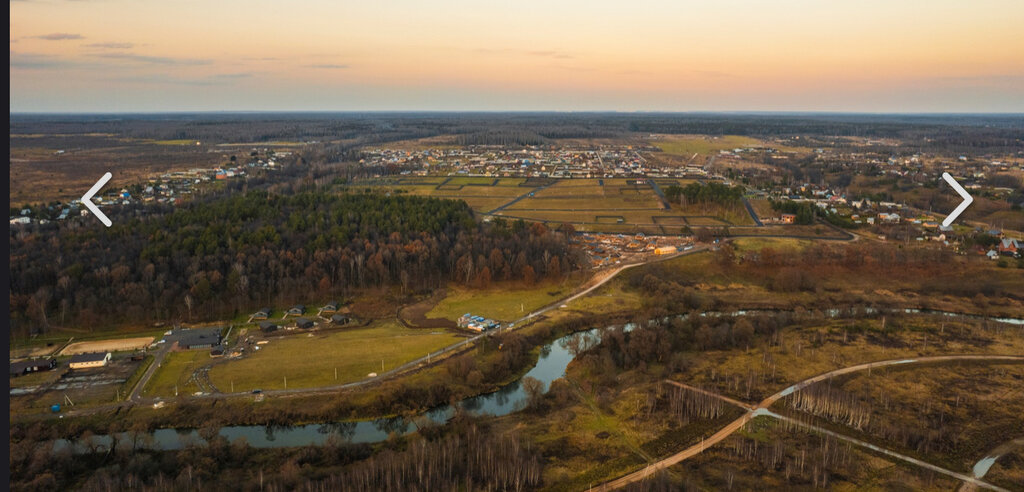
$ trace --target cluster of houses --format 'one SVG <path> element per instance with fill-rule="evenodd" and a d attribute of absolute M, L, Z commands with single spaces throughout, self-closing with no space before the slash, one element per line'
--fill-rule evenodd
<path fill-rule="evenodd" d="M 341 326 L 347 324 L 351 321 L 347 308 L 342 307 L 338 301 L 332 301 L 327 303 L 317 311 L 317 317 L 329 321 L 332 325 Z M 285 311 L 281 319 L 295 318 L 294 326 L 285 326 L 285 329 L 300 329 L 309 330 L 314 328 L 319 324 L 305 315 L 308 309 L 303 305 L 295 305 Z M 268 307 L 261 309 L 250 316 L 249 322 L 258 321 L 260 330 L 264 333 L 270 333 L 282 328 L 281 324 L 270 321 L 272 309 Z"/>
<path fill-rule="evenodd" d="M 983 252 L 989 259 L 998 260 L 1003 257 L 1018 258 L 1024 257 L 1024 240 L 1020 239 L 1006 237 L 1001 231 L 995 229 L 987 231 L 987 235 L 998 237 L 999 241 L 994 247 L 987 250 L 978 250 L 979 254 Z"/>
<path fill-rule="evenodd" d="M 271 155 L 265 160 L 254 157 L 249 163 L 229 167 L 195 168 L 184 171 L 169 172 L 152 178 L 144 185 L 134 185 L 129 188 L 113 189 L 93 197 L 93 201 L 100 207 L 125 206 L 140 203 L 160 203 L 175 204 L 184 197 L 193 193 L 196 186 L 205 182 L 237 178 L 245 178 L 248 170 L 255 168 L 273 170 L 279 168 L 276 157 L 291 154 L 286 152 Z M 80 199 L 75 199 L 65 203 L 56 202 L 52 204 L 22 209 L 19 215 L 10 217 L 10 225 L 25 225 L 33 223 L 45 224 L 54 220 L 62 221 L 75 216 L 87 216 L 91 213 L 82 205 Z"/>
<path fill-rule="evenodd" d="M 469 329 L 473 331 L 482 332 L 498 328 L 500 327 L 500 322 L 480 316 L 473 315 L 470 313 L 464 313 L 457 321 L 457 325 L 461 328 Z"/>
<path fill-rule="evenodd" d="M 29 374 L 53 370 L 59 365 L 55 358 L 49 358 L 39 358 L 16 361 L 10 363 L 10 377 L 17 377 Z M 111 352 L 99 352 L 97 353 L 86 353 L 73 355 L 68 362 L 68 367 L 73 370 L 93 369 L 106 366 L 110 363 L 112 356 Z"/>
<path fill-rule="evenodd" d="M 655 147 L 613 146 L 598 146 L 594 147 L 514 146 L 476 145 L 457 149 L 429 149 L 416 151 L 389 149 L 370 149 L 360 163 L 371 166 L 399 166 L 407 169 L 402 174 L 413 175 L 436 175 L 440 174 L 503 177 L 579 178 L 648 177 L 702 177 L 708 174 L 700 166 L 680 166 L 662 167 L 650 164 L 640 151 L 657 151 Z"/>

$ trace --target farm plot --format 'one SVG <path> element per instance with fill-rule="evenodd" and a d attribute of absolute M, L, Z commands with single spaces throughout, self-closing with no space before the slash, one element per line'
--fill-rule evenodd
<path fill-rule="evenodd" d="M 154 341 L 154 337 L 137 337 L 131 338 L 102 340 L 86 341 L 73 343 L 69 345 L 61 351 L 60 355 L 64 356 L 87 353 L 128 351 L 141 349 L 147 347 Z"/>

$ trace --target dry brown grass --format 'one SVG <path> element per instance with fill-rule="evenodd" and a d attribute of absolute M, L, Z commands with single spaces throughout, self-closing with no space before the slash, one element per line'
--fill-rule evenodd
<path fill-rule="evenodd" d="M 154 337 L 138 337 L 132 338 L 102 340 L 78 342 L 70 344 L 61 351 L 60 355 L 65 356 L 86 353 L 127 351 L 145 348 L 153 342 Z"/>

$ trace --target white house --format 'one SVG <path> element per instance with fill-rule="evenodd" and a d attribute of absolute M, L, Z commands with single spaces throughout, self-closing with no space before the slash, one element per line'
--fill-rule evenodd
<path fill-rule="evenodd" d="M 69 364 L 70 369 L 86 369 L 106 366 L 111 359 L 111 353 L 108 352 L 104 353 L 94 353 L 80 354 L 73 356 Z"/>

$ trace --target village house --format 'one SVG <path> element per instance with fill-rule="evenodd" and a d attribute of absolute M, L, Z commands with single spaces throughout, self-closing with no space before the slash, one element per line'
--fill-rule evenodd
<path fill-rule="evenodd" d="M 94 353 L 78 354 L 73 356 L 70 361 L 69 366 L 72 369 L 88 369 L 106 366 L 111 361 L 111 353 L 107 352 L 105 353 Z"/>
<path fill-rule="evenodd" d="M 1022 247 L 1024 247 L 1024 243 L 1016 239 L 1003 238 L 997 246 L 997 250 L 1000 255 L 1007 256 L 1012 256 L 1016 257 L 1022 255 Z"/>
<path fill-rule="evenodd" d="M 45 371 L 53 369 L 57 364 L 56 359 L 51 358 L 47 359 L 31 359 L 10 363 L 10 376 L 15 377 L 31 373 Z"/>
<path fill-rule="evenodd" d="M 326 316 L 334 314 L 339 312 L 340 303 L 337 301 L 332 301 L 327 303 L 319 310 L 318 315 L 322 316 Z"/>
<path fill-rule="evenodd" d="M 271 313 L 271 308 L 265 307 L 253 314 L 252 317 L 253 320 L 265 320 L 269 318 Z"/>

